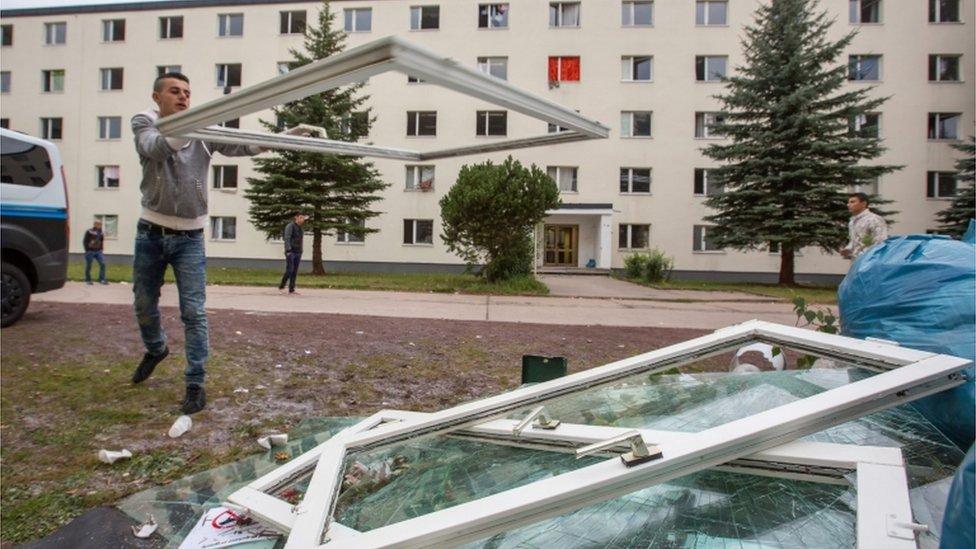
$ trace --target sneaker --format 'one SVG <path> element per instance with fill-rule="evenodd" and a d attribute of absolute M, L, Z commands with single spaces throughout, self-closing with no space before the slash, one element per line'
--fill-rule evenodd
<path fill-rule="evenodd" d="M 132 382 L 135 384 L 141 383 L 150 377 L 157 365 L 168 356 L 169 351 L 167 346 L 160 354 L 145 353 L 140 363 L 132 376 Z"/>
<path fill-rule="evenodd" d="M 109 282 L 107 280 L 103 280 L 99 282 L 101 283 L 99 284 L 105 285 L 109 285 Z"/>
<path fill-rule="evenodd" d="M 183 414 L 190 415 L 198 412 L 204 409 L 206 405 L 205 391 L 202 385 L 191 384 L 186 386 L 186 392 L 185 397 L 181 405 L 181 410 Z"/>

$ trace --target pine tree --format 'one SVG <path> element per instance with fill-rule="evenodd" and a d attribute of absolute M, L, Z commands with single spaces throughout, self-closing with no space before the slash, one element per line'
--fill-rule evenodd
<path fill-rule="evenodd" d="M 854 117 L 877 110 L 887 98 L 871 96 L 872 86 L 844 90 L 848 76 L 848 65 L 838 65 L 837 60 L 853 40 L 854 32 L 834 42 L 826 36 L 832 23 L 825 12 L 815 12 L 815 0 L 778 0 L 758 7 L 753 24 L 746 28 L 743 43 L 745 62 L 738 75 L 728 78 L 726 92 L 716 97 L 722 102 L 722 119 L 710 129 L 731 141 L 707 146 L 703 153 L 723 164 L 708 175 L 724 187 L 724 191 L 709 198 L 706 204 L 718 212 L 704 219 L 716 225 L 708 230 L 709 239 L 719 246 L 748 251 L 778 245 L 781 258 L 779 284 L 795 284 L 794 255 L 801 248 L 815 245 L 832 252 L 847 243 L 846 191 L 853 183 L 870 181 L 901 167 L 882 165 L 859 165 L 859 161 L 875 159 L 885 150 L 879 139 L 852 130 Z"/>
<path fill-rule="evenodd" d="M 958 159 L 955 165 L 957 173 L 956 180 L 959 187 L 957 194 L 948 208 L 937 213 L 937 218 L 941 224 L 940 231 L 956 238 L 961 238 L 967 229 L 970 221 L 976 216 L 976 136 L 971 136 L 968 141 L 952 145 L 957 150 L 964 154 L 963 158 Z"/>
<path fill-rule="evenodd" d="M 377 230 L 365 227 L 365 221 L 380 214 L 371 209 L 372 204 L 381 199 L 378 192 L 387 186 L 371 163 L 354 157 L 295 151 L 276 151 L 272 154 L 254 159 L 260 177 L 248 178 L 249 188 L 244 194 L 251 202 L 249 210 L 251 221 L 270 238 L 280 238 L 284 227 L 296 211 L 303 211 L 310 216 L 303 228 L 313 236 L 312 249 L 313 274 L 325 274 L 321 241 L 324 236 L 340 232 L 360 236 Z M 303 124 L 325 128 L 328 139 L 355 141 L 367 135 L 372 119 L 364 104 L 368 97 L 356 95 L 364 85 L 358 84 L 330 90 L 289 103 L 274 109 L 277 119 L 275 123 L 261 121 L 272 132 Z M 334 16 L 328 1 L 324 1 L 316 26 L 308 26 L 305 32 L 304 51 L 289 50 L 294 59 L 293 69 L 333 55 L 344 49 L 345 34 L 332 28 Z"/>

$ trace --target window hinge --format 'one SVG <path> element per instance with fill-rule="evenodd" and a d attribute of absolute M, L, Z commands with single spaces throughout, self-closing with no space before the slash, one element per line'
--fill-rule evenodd
<path fill-rule="evenodd" d="M 655 445 L 648 446 L 643 439 L 639 431 L 634 430 L 606 440 L 576 449 L 576 459 L 606 450 L 610 450 L 623 444 L 630 444 L 631 451 L 620 455 L 621 459 L 627 467 L 630 467 L 650 461 L 662 458 L 664 453 Z"/>

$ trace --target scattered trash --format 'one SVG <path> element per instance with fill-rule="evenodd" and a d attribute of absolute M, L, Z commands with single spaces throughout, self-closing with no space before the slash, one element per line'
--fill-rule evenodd
<path fill-rule="evenodd" d="M 621 348 L 625 348 L 625 345 L 624 344 L 620 344 L 616 347 Z"/>
<path fill-rule="evenodd" d="M 111 370 L 109 369 L 104 369 L 103 372 L 106 373 L 111 373 Z"/>
<path fill-rule="evenodd" d="M 113 464 L 116 460 L 131 458 L 133 453 L 126 449 L 119 451 L 113 451 L 102 449 L 98 452 L 98 459 L 102 462 L 108 464 Z"/>
<path fill-rule="evenodd" d="M 286 461 L 290 459 L 290 457 L 289 453 L 284 451 L 279 451 L 281 452 L 276 452 L 274 455 L 275 460 L 280 462 L 282 461 Z"/>
<path fill-rule="evenodd" d="M 238 330 L 239 331 L 235 331 L 235 334 L 238 335 L 242 335 L 242 332 Z"/>
<path fill-rule="evenodd" d="M 272 447 L 285 445 L 288 441 L 288 434 L 271 434 L 273 435 L 264 436 L 257 439 L 258 445 L 265 449 L 270 450 Z"/>
<path fill-rule="evenodd" d="M 187 415 L 182 415 L 175 421 L 169 430 L 168 434 L 170 438 L 178 438 L 187 432 L 192 428 L 192 419 Z"/>
<path fill-rule="evenodd" d="M 144 539 L 149 537 L 158 529 L 158 525 L 151 514 L 147 514 L 147 521 L 138 527 L 132 525 L 132 530 L 135 537 Z"/>
<path fill-rule="evenodd" d="M 412 346 L 416 346 L 414 342 L 408 342 L 408 345 L 414 347 Z"/>
<path fill-rule="evenodd" d="M 281 364 L 276 364 L 275 367 L 276 369 L 280 369 L 284 366 Z"/>
<path fill-rule="evenodd" d="M 475 337 L 476 339 L 480 339 L 483 337 L 480 335 L 476 335 Z"/>
<path fill-rule="evenodd" d="M 311 350 L 306 349 L 305 351 L 304 351 L 306 355 L 310 355 L 311 354 Z"/>
<path fill-rule="evenodd" d="M 255 386 L 255 390 L 263 390 L 267 389 L 267 387 L 263 385 L 260 384 Z"/>
<path fill-rule="evenodd" d="M 364 335 L 364 332 L 362 331 L 355 331 L 356 335 Z"/>
<path fill-rule="evenodd" d="M 238 387 L 240 388 L 235 388 L 233 391 L 233 393 L 245 393 L 243 394 L 249 393 L 249 389 L 242 387 Z"/>
<path fill-rule="evenodd" d="M 214 549 L 226 547 L 267 539 L 274 539 L 280 536 L 279 533 L 227 507 L 216 507 L 206 511 L 197 521 L 180 546 L 180 549 L 194 549 L 203 547 Z"/>

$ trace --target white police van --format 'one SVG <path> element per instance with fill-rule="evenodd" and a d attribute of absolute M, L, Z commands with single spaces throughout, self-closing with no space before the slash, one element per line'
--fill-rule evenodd
<path fill-rule="evenodd" d="M 7 327 L 19 320 L 28 307 L 31 294 L 60 288 L 66 283 L 69 234 L 67 192 L 62 162 L 57 146 L 48 141 L 5 129 L 0 129 L 0 247 L 2 251 L 2 315 L 0 327 Z"/>

